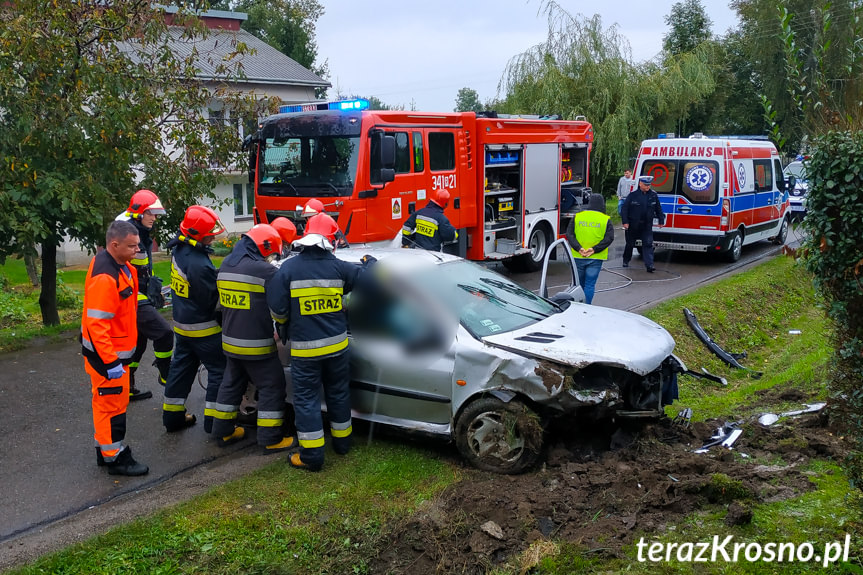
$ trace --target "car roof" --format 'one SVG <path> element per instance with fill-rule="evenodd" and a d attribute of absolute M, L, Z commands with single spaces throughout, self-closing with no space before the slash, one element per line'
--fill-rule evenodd
<path fill-rule="evenodd" d="M 453 261 L 461 260 L 462 258 L 454 255 L 420 249 L 404 249 L 390 248 L 368 247 L 359 245 L 354 247 L 337 249 L 334 254 L 340 259 L 350 262 L 359 263 L 365 255 L 370 255 L 378 260 L 395 259 L 407 261 L 413 260 L 421 264 L 430 264 L 437 265 Z"/>

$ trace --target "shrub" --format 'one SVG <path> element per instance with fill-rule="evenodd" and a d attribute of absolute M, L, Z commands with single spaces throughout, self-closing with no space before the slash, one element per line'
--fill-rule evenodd
<path fill-rule="evenodd" d="M 831 369 L 829 387 L 833 398 L 841 414 L 840 418 L 854 444 L 846 463 L 853 486 L 863 489 L 863 375 L 863 269 L 863 244 L 860 239 L 863 226 L 863 132 L 829 132 L 816 140 L 806 167 L 810 182 L 804 226 L 807 233 L 805 244 L 805 264 L 813 274 L 816 288 L 824 301 L 827 314 L 834 322 L 833 344 L 835 351 Z"/>
<path fill-rule="evenodd" d="M 241 236 L 240 234 L 230 234 L 224 239 L 213 242 L 212 247 L 215 255 L 220 256 L 226 256 L 231 252 L 234 246 Z"/>
<path fill-rule="evenodd" d="M 71 309 L 79 307 L 82 304 L 78 293 L 65 284 L 62 278 L 63 274 L 63 271 L 57 271 L 57 291 L 56 296 L 58 309 Z"/>
<path fill-rule="evenodd" d="M 27 316 L 24 298 L 15 291 L 2 290 L 0 293 L 0 327 L 8 327 L 27 320 Z"/>

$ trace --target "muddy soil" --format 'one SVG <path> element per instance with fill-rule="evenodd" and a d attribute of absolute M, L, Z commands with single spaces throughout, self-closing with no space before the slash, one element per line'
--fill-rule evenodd
<path fill-rule="evenodd" d="M 516 558 L 534 543 L 549 540 L 579 544 L 599 556 L 623 557 L 625 548 L 642 534 L 663 532 L 689 514 L 708 505 L 728 507 L 727 524 L 748 522 L 751 504 L 787 499 L 816 488 L 802 469 L 811 458 L 839 458 L 846 451 L 841 440 L 831 431 L 825 412 L 786 419 L 765 428 L 754 421 L 739 423 L 744 432 L 731 449 L 712 447 L 707 454 L 694 454 L 726 421 L 699 422 L 684 428 L 665 419 L 635 430 L 609 426 L 556 432 L 556 438 L 542 460 L 541 467 L 524 475 L 504 476 L 467 470 L 465 480 L 453 486 L 419 512 L 393 527 L 387 547 L 372 564 L 373 573 L 423 574 L 438 573 L 482 573 Z"/>

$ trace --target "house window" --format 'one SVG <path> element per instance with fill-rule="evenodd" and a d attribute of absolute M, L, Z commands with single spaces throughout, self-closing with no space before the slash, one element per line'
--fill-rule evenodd
<path fill-rule="evenodd" d="M 254 187 L 250 184 L 245 184 L 245 191 L 242 184 L 233 184 L 233 200 L 234 214 L 235 218 L 247 219 L 252 215 L 255 204 L 254 191 Z"/>
<path fill-rule="evenodd" d="M 233 196 L 234 216 L 241 216 L 245 215 L 244 208 L 243 184 L 233 184 Z"/>

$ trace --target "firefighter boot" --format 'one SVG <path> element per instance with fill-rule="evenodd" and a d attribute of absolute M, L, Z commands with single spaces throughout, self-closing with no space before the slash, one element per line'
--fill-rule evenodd
<path fill-rule="evenodd" d="M 135 373 L 138 368 L 129 367 L 129 382 L 130 380 L 129 397 L 129 401 L 136 401 L 151 398 L 153 393 L 145 389 L 144 391 L 138 389 L 135 384 Z"/>
<path fill-rule="evenodd" d="M 171 357 L 163 357 L 161 358 L 157 357 L 154 361 L 152 365 L 157 368 L 158 371 L 157 380 L 159 384 L 164 387 L 166 385 L 170 367 Z"/>
<path fill-rule="evenodd" d="M 284 452 L 292 449 L 296 446 L 297 442 L 293 436 L 289 436 L 287 437 L 283 437 L 281 441 L 264 447 L 264 452 L 267 453 Z"/>
<path fill-rule="evenodd" d="M 245 428 L 237 426 L 234 430 L 230 435 L 218 438 L 217 442 L 220 447 L 225 447 L 234 443 L 236 443 L 244 439 L 245 435 Z"/>
<path fill-rule="evenodd" d="M 169 423 L 165 423 L 165 419 L 163 416 L 163 423 L 166 429 L 166 432 L 171 433 L 177 432 L 192 426 L 196 424 L 197 419 L 195 415 L 185 412 L 184 411 L 181 418 L 173 418 Z"/>
<path fill-rule="evenodd" d="M 96 449 L 97 459 L 97 466 L 102 467 L 106 465 L 106 463 L 103 456 L 101 452 L 101 449 L 98 445 L 94 448 Z"/>
<path fill-rule="evenodd" d="M 139 476 L 147 474 L 149 470 L 147 466 L 136 461 L 132 456 L 130 448 L 127 447 L 122 449 L 115 460 L 111 462 L 106 462 L 109 475 Z"/>
<path fill-rule="evenodd" d="M 302 460 L 299 452 L 295 452 L 288 457 L 288 463 L 293 467 L 300 469 L 304 469 L 308 471 L 316 472 L 321 470 L 322 465 L 317 465 L 313 466 L 305 463 Z"/>

